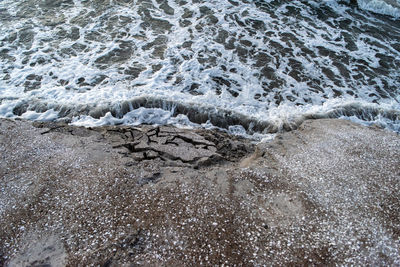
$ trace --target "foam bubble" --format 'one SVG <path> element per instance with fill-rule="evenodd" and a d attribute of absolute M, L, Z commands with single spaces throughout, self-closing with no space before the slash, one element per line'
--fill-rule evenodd
<path fill-rule="evenodd" d="M 0 7 L 8 17 L 0 26 L 1 57 L 0 66 L 3 71 L 0 75 L 0 116 L 17 117 L 25 114 L 25 118 L 38 119 L 40 115 L 32 115 L 50 110 L 58 111 L 58 119 L 67 119 L 78 125 L 87 125 L 152 123 L 163 124 L 185 115 L 184 125 L 210 123 L 225 129 L 238 124 L 250 133 L 289 130 L 295 128 L 304 119 L 320 113 L 332 117 L 325 107 L 337 102 L 338 107 L 348 102 L 373 104 L 384 109 L 393 102 L 400 103 L 400 82 L 398 68 L 400 58 L 398 25 L 392 21 L 334 1 L 291 1 L 283 4 L 273 1 L 240 2 L 230 1 L 167 1 L 169 8 L 149 1 L 136 3 L 116 1 L 100 5 L 95 1 L 75 1 L 69 5 L 47 7 L 42 5 L 33 5 L 29 0 L 19 3 L 7 0 L 0 2 Z M 124 103 L 132 104 L 140 98 L 159 99 L 160 104 L 126 107 Z M 170 104 L 180 107 L 173 111 Z"/>
<path fill-rule="evenodd" d="M 396 0 L 358 0 L 358 5 L 363 9 L 371 11 L 376 13 L 393 16 L 393 17 L 398 18 L 400 17 L 400 1 Z"/>
<path fill-rule="evenodd" d="M 46 121 L 53 121 L 58 118 L 58 112 L 57 112 L 52 109 L 51 109 L 41 113 L 39 113 L 35 111 L 28 111 L 24 113 L 20 116 L 21 118 L 29 120 Z"/>

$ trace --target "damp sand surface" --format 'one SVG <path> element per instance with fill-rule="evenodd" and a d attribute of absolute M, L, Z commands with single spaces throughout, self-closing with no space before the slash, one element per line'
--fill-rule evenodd
<path fill-rule="evenodd" d="M 48 265 L 52 266 L 191 265 L 287 265 L 324 264 L 355 265 L 400 265 L 400 138 L 398 134 L 373 127 L 361 126 L 348 121 L 327 119 L 305 121 L 297 130 L 277 135 L 273 141 L 256 145 L 247 140 L 213 130 L 188 130 L 167 126 L 106 126 L 94 128 L 82 128 L 59 123 L 39 123 L 2 119 L 0 125 L 0 265 L 13 266 Z"/>

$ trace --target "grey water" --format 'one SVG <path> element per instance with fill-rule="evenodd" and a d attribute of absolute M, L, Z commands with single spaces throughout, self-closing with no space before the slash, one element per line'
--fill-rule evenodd
<path fill-rule="evenodd" d="M 210 125 L 250 133 L 267 133 L 295 129 L 304 119 L 333 118 L 346 118 L 364 124 L 376 124 L 394 131 L 400 131 L 400 22 L 397 1 L 358 1 L 358 6 L 346 1 L 317 1 L 177 0 L 24 0 L 20 1 L 2 0 L 0 6 L 0 116 L 25 118 L 35 120 L 64 120 L 76 125 L 132 124 L 147 123 L 163 124 Z"/>

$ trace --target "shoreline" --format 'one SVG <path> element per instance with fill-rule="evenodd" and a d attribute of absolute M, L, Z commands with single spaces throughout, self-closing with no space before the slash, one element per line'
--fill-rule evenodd
<path fill-rule="evenodd" d="M 54 123 L 43 123 L 0 119 L 0 149 L 2 156 L 0 168 L 0 225 L 0 265 L 24 265 L 47 264 L 54 266 L 96 265 L 119 266 L 125 264 L 170 265 L 273 264 L 285 265 L 324 264 L 395 265 L 400 264 L 400 151 L 400 138 L 398 134 L 372 127 L 366 127 L 345 120 L 327 119 L 305 121 L 297 130 L 279 134 L 271 142 L 255 145 L 249 140 L 213 130 L 188 130 L 165 126 L 141 126 L 137 127 L 117 126 L 86 128 Z"/>

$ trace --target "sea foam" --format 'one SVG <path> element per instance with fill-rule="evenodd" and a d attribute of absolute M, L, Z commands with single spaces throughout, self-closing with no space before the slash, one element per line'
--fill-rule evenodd
<path fill-rule="evenodd" d="M 400 29 L 396 20 L 364 11 L 336 1 L 291 1 L 287 3 L 272 1 L 166 1 L 164 5 L 153 1 L 111 1 L 100 5 L 97 1 L 62 1 L 50 6 L 36 5 L 30 0 L 19 2 L 5 0 L 0 3 L 0 41 L 1 45 L 0 56 L 0 115 L 6 117 L 18 117 L 36 120 L 62 119 L 80 125 L 127 124 L 150 123 L 213 126 L 237 132 L 266 133 L 295 129 L 304 119 L 324 117 L 355 117 L 368 124 L 384 119 L 386 128 L 397 129 L 398 117 L 394 111 L 399 110 L 400 94 L 400 76 L 398 70 L 400 63 Z"/>
<path fill-rule="evenodd" d="M 400 1 L 396 0 L 358 0 L 358 4 L 360 8 L 381 14 L 388 15 L 392 16 L 396 18 L 400 18 Z"/>

